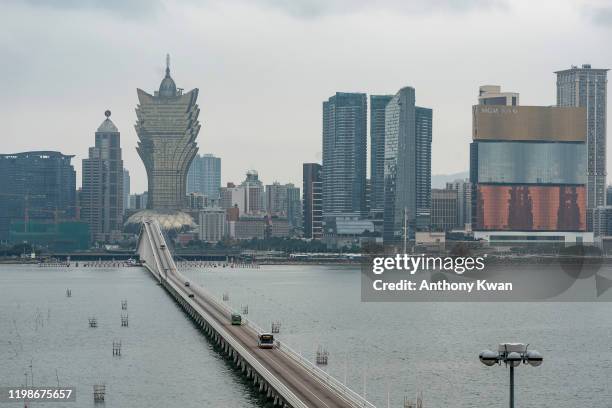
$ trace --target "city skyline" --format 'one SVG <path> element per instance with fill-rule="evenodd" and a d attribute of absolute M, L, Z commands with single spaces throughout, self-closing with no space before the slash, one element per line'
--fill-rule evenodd
<path fill-rule="evenodd" d="M 530 13 L 518 13 L 527 2 L 470 2 L 464 7 L 453 7 L 444 1 L 437 6 L 408 9 L 391 1 L 373 16 L 364 3 L 325 5 L 315 2 L 301 2 L 293 10 L 260 3 L 209 6 L 180 5 L 169 12 L 140 3 L 139 7 L 122 5 L 113 9 L 63 5 L 47 6 L 9 2 L 1 19 L 15 38 L 15 44 L 0 44 L 11 64 L 0 66 L 0 72 L 11 80 L 0 104 L 9 137 L 3 146 L 6 153 L 39 150 L 54 150 L 76 155 L 76 163 L 87 155 L 89 130 L 101 111 L 109 108 L 122 134 L 125 165 L 131 174 L 133 192 L 146 190 L 146 174 L 134 148 L 137 138 L 133 128 L 136 87 L 155 88 L 163 74 L 163 56 L 167 51 L 173 55 L 173 69 L 186 89 L 200 88 L 201 121 L 205 126 L 197 140 L 201 153 L 212 153 L 226 160 L 222 183 L 241 180 L 245 169 L 256 168 L 266 183 L 283 174 L 282 182 L 301 183 L 301 162 L 321 162 L 320 101 L 337 91 L 377 94 L 393 93 L 399 86 L 411 86 L 418 90 L 421 102 L 435 110 L 432 174 L 466 171 L 469 164 L 470 123 L 467 114 L 473 101 L 473 89 L 482 84 L 499 83 L 510 89 L 521 89 L 524 100 L 535 105 L 555 104 L 555 71 L 586 63 L 603 68 L 612 66 L 612 56 L 604 41 L 611 25 L 605 25 L 597 2 L 565 2 L 552 11 L 543 4 L 530 5 Z M 58 27 L 34 43 L 21 30 L 36 30 L 57 14 L 68 12 L 74 16 L 66 28 Z M 478 30 L 459 30 L 451 37 L 433 32 L 437 23 L 456 28 L 461 23 L 478 22 Z M 542 13 L 553 13 L 558 24 L 554 36 L 542 29 Z M 264 109 L 280 99 L 284 101 L 272 120 Z M 511 69 L 501 56 L 510 55 L 524 70 Z M 323 40 L 337 35 L 345 46 L 341 50 Z M 396 38 L 389 38 L 380 27 L 391 25 L 398 30 Z M 269 147 L 287 152 L 276 160 L 269 160 Z M 183 24 L 171 24 L 177 32 L 164 29 L 165 20 L 185 20 Z M 273 48 L 290 57 L 279 62 L 269 51 Z M 300 10 L 312 3 L 316 11 L 308 18 Z M 512 33 L 513 40 L 500 46 L 499 36 Z M 396 47 L 409 48 L 411 56 L 397 55 Z M 426 46 L 413 41 L 423 35 L 431 37 Z M 117 35 L 129 26 L 130 35 L 117 42 Z M 258 44 L 242 33 L 254 31 L 258 33 Z M 72 33 L 85 27 L 92 28 L 77 39 Z M 495 29 L 497 36 L 484 36 L 480 33 Z M 142 46 L 144 36 L 151 37 L 150 46 Z M 370 56 L 361 58 L 360 43 Z M 26 120 L 34 110 L 38 121 Z M 233 151 L 238 144 L 249 154 Z M 197 54 L 193 53 L 193 42 L 200 46 Z M 238 104 L 234 96 L 239 90 L 242 96 Z M 245 122 L 230 119 L 239 114 Z M 253 124 L 245 133 L 244 122 Z M 442 47 L 453 52 L 437 52 Z M 221 44 L 214 38 L 225 38 Z"/>

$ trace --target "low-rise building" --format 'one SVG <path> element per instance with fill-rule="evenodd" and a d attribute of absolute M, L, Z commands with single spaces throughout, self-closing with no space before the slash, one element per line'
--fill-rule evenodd
<path fill-rule="evenodd" d="M 265 237 L 267 224 L 264 217 L 256 217 L 242 216 L 236 221 L 229 221 L 229 234 L 231 238 L 238 240 L 247 240 L 255 238 L 260 239 L 264 239 Z"/>
<path fill-rule="evenodd" d="M 268 222 L 267 237 L 273 237 L 277 238 L 279 237 L 283 238 L 285 237 L 289 237 L 291 233 L 291 226 L 289 221 L 287 218 L 277 217 L 269 217 Z"/>

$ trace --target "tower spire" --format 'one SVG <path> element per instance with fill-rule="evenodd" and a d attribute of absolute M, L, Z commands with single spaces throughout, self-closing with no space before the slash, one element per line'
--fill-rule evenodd
<path fill-rule="evenodd" d="M 176 85 L 170 74 L 170 56 L 168 53 L 166 56 L 166 71 L 165 76 L 162 80 L 159 90 L 159 95 L 165 97 L 172 97 L 177 96 L 177 90 Z"/>

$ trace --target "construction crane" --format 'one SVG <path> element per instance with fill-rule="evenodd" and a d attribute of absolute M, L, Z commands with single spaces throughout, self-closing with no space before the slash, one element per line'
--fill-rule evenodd
<path fill-rule="evenodd" d="M 44 194 L 37 194 L 35 195 L 27 193 L 25 194 L 20 194 L 0 193 L 0 197 L 4 196 L 9 197 L 13 197 L 18 199 L 22 199 L 24 204 L 24 215 L 23 219 L 24 223 L 24 232 L 28 232 L 28 227 L 30 220 L 30 200 L 33 199 L 45 198 L 48 196 Z M 76 210 L 75 218 L 78 219 L 80 218 L 80 206 L 66 206 L 64 210 L 55 209 L 51 209 L 37 208 L 35 212 L 40 212 L 49 213 L 53 214 L 54 225 L 58 223 L 60 213 L 66 214 L 67 209 L 75 208 Z"/>
<path fill-rule="evenodd" d="M 24 203 L 24 232 L 27 232 L 27 226 L 29 222 L 29 210 L 30 200 L 40 198 L 46 198 L 46 195 L 42 194 L 38 194 L 34 195 L 28 193 L 24 194 L 20 194 L 0 193 L 0 196 L 13 197 L 18 199 L 22 199 Z"/>

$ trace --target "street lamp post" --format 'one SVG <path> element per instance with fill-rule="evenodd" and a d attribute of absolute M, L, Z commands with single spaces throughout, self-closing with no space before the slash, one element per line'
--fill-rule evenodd
<path fill-rule="evenodd" d="M 541 354 L 534 350 L 528 352 L 528 346 L 521 343 L 500 343 L 496 352 L 485 350 L 479 353 L 479 358 L 482 363 L 487 366 L 492 366 L 496 364 L 501 365 L 502 362 L 510 368 L 509 408 L 514 408 L 514 368 L 519 366 L 521 363 L 530 365 L 534 367 L 540 366 L 543 362 L 543 358 Z"/>

